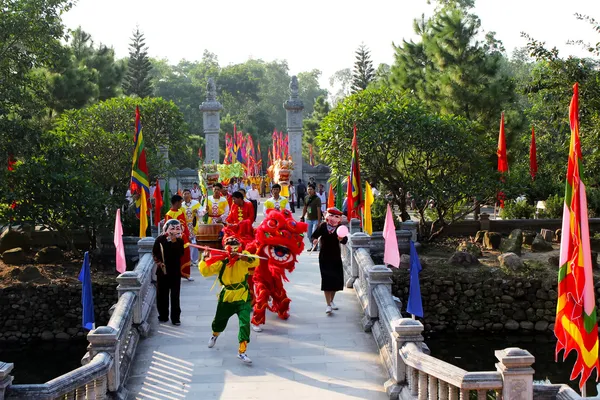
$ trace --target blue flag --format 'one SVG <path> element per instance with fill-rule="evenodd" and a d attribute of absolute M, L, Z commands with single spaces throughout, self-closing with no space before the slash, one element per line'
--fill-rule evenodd
<path fill-rule="evenodd" d="M 91 330 L 95 328 L 94 309 L 93 303 L 92 286 L 89 257 L 89 253 L 85 252 L 83 264 L 78 278 L 82 283 L 82 307 L 83 311 L 82 316 L 82 326 L 86 329 Z"/>
<path fill-rule="evenodd" d="M 407 312 L 416 316 L 423 317 L 423 311 L 421 293 L 420 289 L 419 274 L 422 268 L 413 242 L 411 239 L 410 244 L 410 279 L 409 296 L 407 306 Z"/>

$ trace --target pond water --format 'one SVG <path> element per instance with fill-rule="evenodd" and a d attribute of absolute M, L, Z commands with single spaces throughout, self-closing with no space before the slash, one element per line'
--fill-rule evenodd
<path fill-rule="evenodd" d="M 431 355 L 469 371 L 495 371 L 495 364 L 497 360 L 493 351 L 511 347 L 519 347 L 527 350 L 536 358 L 533 367 L 535 371 L 534 380 L 539 381 L 548 380 L 553 383 L 566 383 L 578 392 L 578 380 L 570 382 L 569 379 L 575 360 L 574 352 L 563 362 L 561 353 L 558 362 L 555 362 L 555 350 L 556 340 L 553 335 L 521 335 L 499 334 L 448 333 L 444 334 L 433 333 L 425 336 L 425 341 L 431 350 Z M 588 396 L 597 396 L 596 382 L 594 382 L 595 374 L 593 373 L 586 386 Z"/>
<path fill-rule="evenodd" d="M 12 373 L 14 377 L 13 384 L 23 384 L 44 383 L 63 374 L 81 366 L 81 358 L 86 354 L 88 342 L 85 340 L 79 340 L 67 342 L 33 342 L 25 346 L 11 346 L 3 345 L 0 349 L 0 361 L 11 363 L 15 364 Z"/>

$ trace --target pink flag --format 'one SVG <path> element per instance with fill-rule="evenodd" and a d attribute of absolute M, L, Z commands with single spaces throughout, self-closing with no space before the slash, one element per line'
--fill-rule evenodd
<path fill-rule="evenodd" d="M 122 238 L 123 232 L 121 221 L 121 214 L 118 208 L 116 216 L 114 238 L 114 243 L 116 250 L 116 270 L 120 273 L 124 273 L 126 270 L 126 261 L 123 240 Z"/>
<path fill-rule="evenodd" d="M 400 256 L 399 252 L 398 245 L 394 223 L 393 215 L 389 204 L 388 203 L 387 208 L 386 216 L 383 233 L 383 237 L 385 242 L 384 259 L 384 264 L 393 266 L 398 268 L 400 264 Z"/>

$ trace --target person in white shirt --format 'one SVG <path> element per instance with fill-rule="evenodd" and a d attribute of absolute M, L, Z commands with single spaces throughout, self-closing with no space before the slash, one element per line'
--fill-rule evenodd
<path fill-rule="evenodd" d="M 296 191 L 294 185 L 289 185 L 289 191 L 290 195 L 289 198 L 289 202 L 291 209 L 292 213 L 295 213 L 295 193 Z"/>
<path fill-rule="evenodd" d="M 247 191 L 247 199 L 253 204 L 254 210 L 254 221 L 256 221 L 257 210 L 260 198 L 259 192 L 257 188 L 257 184 L 253 183 L 252 182 L 251 189 Z"/>
<path fill-rule="evenodd" d="M 318 196 L 321 201 L 321 209 L 322 215 L 324 215 L 326 211 L 327 204 L 327 200 L 325 191 L 323 183 L 318 185 L 318 190 L 316 194 Z"/>
<path fill-rule="evenodd" d="M 191 193 L 191 197 L 192 199 L 197 201 L 200 202 L 201 195 L 202 193 L 199 187 L 197 182 L 193 182 L 193 187 L 190 192 Z"/>

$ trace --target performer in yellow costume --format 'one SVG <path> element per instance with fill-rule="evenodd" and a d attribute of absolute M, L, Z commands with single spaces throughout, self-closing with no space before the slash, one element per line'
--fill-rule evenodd
<path fill-rule="evenodd" d="M 206 251 L 202 260 L 199 265 L 200 272 L 205 277 L 216 275 L 222 288 L 218 296 L 218 302 L 215 317 L 212 323 L 212 329 L 213 333 L 208 343 L 209 348 L 214 347 L 220 333 L 224 331 L 231 316 L 237 314 L 239 322 L 238 342 L 239 340 L 238 359 L 247 364 L 253 362 L 246 354 L 247 345 L 250 340 L 250 315 L 252 306 L 247 279 L 249 269 L 253 269 L 258 266 L 260 260 L 246 251 L 242 252 L 243 246 L 239 234 L 240 225 L 224 227 L 223 245 L 225 252 L 211 254 L 210 250 Z"/>
<path fill-rule="evenodd" d="M 206 209 L 203 213 L 208 214 L 208 224 L 220 223 L 224 222 L 227 218 L 229 214 L 229 204 L 226 198 L 221 195 L 221 191 L 223 187 L 221 183 L 216 183 L 213 187 L 213 195 L 208 197 L 206 205 Z"/>
<path fill-rule="evenodd" d="M 182 206 L 190 236 L 190 243 L 195 244 L 196 242 L 196 237 L 201 216 L 200 212 L 201 206 L 199 202 L 192 199 L 191 191 L 188 188 L 183 191 L 183 200 Z M 199 254 L 197 248 L 191 247 L 190 250 L 191 264 L 197 267 Z"/>
<path fill-rule="evenodd" d="M 278 184 L 273 184 L 271 191 L 272 196 L 264 202 L 263 208 L 263 212 L 266 217 L 267 210 L 274 209 L 278 211 L 282 211 L 286 209 L 291 211 L 288 198 L 284 197 L 280 195 L 281 190 L 281 186 Z"/>

